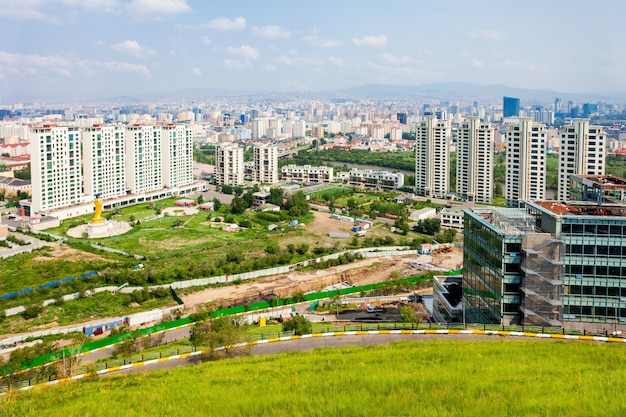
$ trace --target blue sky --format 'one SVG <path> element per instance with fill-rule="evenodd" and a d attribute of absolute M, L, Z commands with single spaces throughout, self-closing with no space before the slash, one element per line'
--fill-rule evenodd
<path fill-rule="evenodd" d="M 504 84 L 514 87 L 549 89 L 562 92 L 626 92 L 623 16 L 626 11 L 626 1 L 497 1 L 345 0 L 291 1 L 109 0 L 0 0 L 0 104 L 14 97 L 44 98 L 106 98 L 121 95 L 140 97 L 147 94 L 199 88 L 279 92 L 332 90 L 370 83 L 415 85 L 439 82 L 474 82 L 482 84 Z"/>

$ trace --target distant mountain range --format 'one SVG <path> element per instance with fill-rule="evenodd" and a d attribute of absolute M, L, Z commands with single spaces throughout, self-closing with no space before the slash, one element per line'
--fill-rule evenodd
<path fill-rule="evenodd" d="M 97 99 L 98 98 L 60 97 L 46 100 L 27 97 L 8 99 L 8 102 L 32 101 L 59 102 L 95 101 L 122 104 L 138 104 L 146 101 L 181 99 L 200 102 L 211 98 L 238 97 L 252 102 L 306 99 L 317 100 L 329 99 L 343 101 L 363 98 L 368 99 L 385 99 L 412 98 L 427 100 L 454 101 L 499 101 L 505 96 L 521 98 L 522 105 L 545 104 L 553 103 L 555 98 L 560 98 L 565 105 L 570 100 L 578 103 L 595 102 L 626 103 L 626 92 L 596 93 L 571 93 L 540 89 L 524 89 L 498 84 L 490 85 L 462 82 L 447 82 L 418 85 L 401 85 L 367 84 L 338 90 L 287 92 L 243 90 L 235 90 L 220 88 L 189 88 L 175 91 L 128 95 Z"/>
<path fill-rule="evenodd" d="M 369 84 L 335 91 L 336 94 L 377 98 L 385 97 L 416 96 L 445 100 L 476 99 L 496 98 L 500 99 L 504 96 L 517 97 L 524 101 L 547 101 L 551 102 L 558 98 L 565 102 L 569 100 L 594 102 L 601 101 L 619 102 L 626 101 L 626 93 L 569 93 L 540 89 L 528 89 L 512 87 L 500 84 L 490 85 L 483 85 L 474 83 L 454 82 L 438 83 L 419 85 L 393 85 Z"/>

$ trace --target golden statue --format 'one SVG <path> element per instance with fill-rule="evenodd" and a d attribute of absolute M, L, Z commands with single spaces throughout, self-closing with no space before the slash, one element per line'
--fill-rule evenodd
<path fill-rule="evenodd" d="M 95 213 L 93 218 L 91 222 L 93 224 L 100 224 L 105 222 L 104 216 L 103 218 L 102 215 L 102 201 L 100 200 L 99 193 L 94 201 L 95 207 Z"/>

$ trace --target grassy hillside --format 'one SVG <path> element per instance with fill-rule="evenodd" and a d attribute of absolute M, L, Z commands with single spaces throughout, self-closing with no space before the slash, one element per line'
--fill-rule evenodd
<path fill-rule="evenodd" d="M 88 380 L 24 392 L 12 392 L 0 398 L 0 416 L 190 416 L 380 416 L 384 415 L 465 416 L 507 415 L 524 416 L 608 416 L 623 415 L 624 409 L 621 399 L 626 382 L 624 363 L 626 351 L 623 346 L 605 344 L 507 339 L 491 341 L 462 341 L 441 340 L 331 349 L 211 362 L 172 370 Z"/>

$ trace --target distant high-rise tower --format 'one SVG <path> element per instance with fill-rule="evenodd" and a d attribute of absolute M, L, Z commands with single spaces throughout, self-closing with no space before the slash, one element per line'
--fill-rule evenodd
<path fill-rule="evenodd" d="M 456 193 L 464 200 L 473 202 L 490 204 L 492 200 L 492 188 L 494 133 L 494 129 L 489 122 L 481 122 L 478 117 L 471 117 L 458 128 L 457 156 L 457 168 Z"/>
<path fill-rule="evenodd" d="M 272 144 L 256 144 L 253 149 L 254 153 L 254 177 L 256 182 L 270 184 L 275 183 L 279 181 L 278 172 L 278 147 Z"/>
<path fill-rule="evenodd" d="M 405 112 L 400 112 L 398 113 L 397 114 L 397 119 L 400 124 L 402 124 L 406 125 L 407 123 L 407 113 Z"/>
<path fill-rule="evenodd" d="M 449 143 L 451 131 L 448 121 L 444 120 L 437 120 L 435 116 L 431 115 L 425 117 L 423 121 L 415 124 L 416 138 L 416 173 L 415 184 L 416 194 L 424 196 L 443 198 L 449 193 Z"/>
<path fill-rule="evenodd" d="M 506 176 L 505 193 L 507 207 L 518 207 L 526 200 L 545 200 L 546 148 L 546 140 L 547 134 L 544 125 L 532 122 L 531 118 L 520 118 L 519 123 L 511 125 L 507 133 L 506 158 Z"/>
<path fill-rule="evenodd" d="M 520 98 L 504 97 L 503 100 L 503 117 L 520 117 Z"/>
<path fill-rule="evenodd" d="M 216 167 L 215 171 L 216 175 L 216 183 L 219 185 L 225 185 L 236 186 L 244 183 L 244 150 L 235 143 L 221 143 L 216 145 Z"/>
<path fill-rule="evenodd" d="M 601 127 L 589 125 L 589 119 L 575 119 L 572 125 L 565 126 L 561 132 L 561 136 L 559 158 L 559 168 L 558 199 L 562 201 L 570 200 L 570 195 L 569 188 L 571 175 L 603 175 L 605 171 L 605 156 L 606 134 Z"/>

